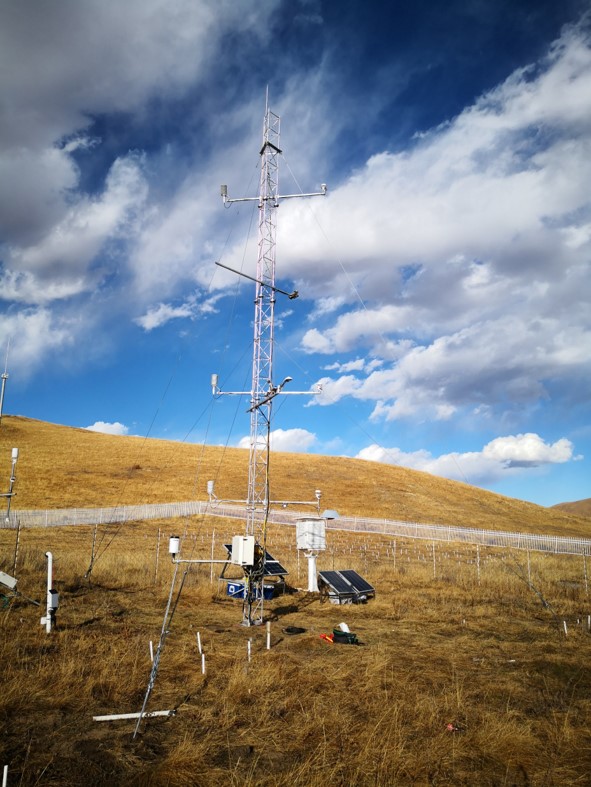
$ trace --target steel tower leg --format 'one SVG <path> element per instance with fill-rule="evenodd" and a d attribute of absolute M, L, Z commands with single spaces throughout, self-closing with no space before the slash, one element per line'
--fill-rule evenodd
<path fill-rule="evenodd" d="M 264 401 L 272 393 L 274 330 L 275 282 L 276 214 L 278 203 L 278 170 L 280 119 L 267 106 L 264 121 L 259 197 L 259 225 L 254 326 L 254 340 L 251 397 L 250 443 L 246 533 L 255 537 L 255 565 L 247 571 L 245 595 L 243 610 L 243 623 L 247 625 L 260 624 L 263 619 L 263 582 L 269 502 L 269 480 L 270 432 L 272 400 Z"/>

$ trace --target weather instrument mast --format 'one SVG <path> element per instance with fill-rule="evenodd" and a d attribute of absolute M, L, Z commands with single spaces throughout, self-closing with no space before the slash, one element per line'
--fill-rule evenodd
<path fill-rule="evenodd" d="M 263 128 L 263 140 L 260 152 L 261 166 L 259 196 L 229 199 L 227 186 L 221 186 L 221 195 L 225 206 L 235 202 L 257 201 L 259 210 L 258 252 L 256 277 L 245 276 L 255 282 L 254 338 L 250 400 L 250 442 L 248 488 L 246 510 L 246 536 L 254 545 L 254 556 L 241 562 L 245 575 L 245 594 L 243 608 L 243 625 L 256 625 L 263 622 L 263 585 L 267 522 L 270 501 L 269 490 L 269 466 L 272 401 L 279 393 L 288 393 L 282 389 L 293 378 L 287 377 L 279 384 L 273 384 L 274 312 L 277 293 L 286 295 L 291 299 L 297 298 L 297 291 L 288 293 L 275 287 L 276 245 L 276 212 L 281 200 L 298 197 L 324 196 L 328 189 L 323 183 L 320 192 L 280 195 L 278 190 L 279 158 L 282 152 L 279 146 L 280 130 L 280 118 L 269 109 L 267 98 Z M 217 375 L 212 375 L 212 387 L 214 395 L 222 393 L 218 387 Z M 301 392 L 289 391 L 289 393 L 317 393 L 313 391 Z"/>

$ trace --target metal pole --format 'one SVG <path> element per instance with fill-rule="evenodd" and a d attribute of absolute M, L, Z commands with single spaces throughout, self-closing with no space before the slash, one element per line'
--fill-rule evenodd
<path fill-rule="evenodd" d="M 20 527 L 21 529 L 20 517 L 17 517 L 17 525 L 16 532 L 15 547 L 13 564 L 13 568 L 12 572 L 15 577 L 16 573 L 18 556 L 20 540 Z"/>
<path fill-rule="evenodd" d="M 0 391 L 0 425 L 2 420 L 4 398 L 5 392 L 6 382 L 9 376 L 7 372 L 8 358 L 9 351 L 10 345 L 10 338 L 7 344 L 7 349 L 5 363 L 5 367 L 4 371 L 0 377 L 2 381 Z"/>
<path fill-rule="evenodd" d="M 5 391 L 6 382 L 8 378 L 8 374 L 4 372 L 1 376 L 2 383 L 1 381 L 0 396 L 0 425 L 2 420 L 3 406 Z"/>

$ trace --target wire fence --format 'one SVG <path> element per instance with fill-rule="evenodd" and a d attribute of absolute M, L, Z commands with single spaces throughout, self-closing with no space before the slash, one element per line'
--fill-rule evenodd
<path fill-rule="evenodd" d="M 395 520 L 352 517 L 341 517 L 327 522 L 327 529 L 333 530 L 380 534 L 395 537 L 447 542 L 460 542 L 487 546 L 529 550 L 558 554 L 570 554 L 591 555 L 591 539 L 554 536 L 409 522 Z M 9 517 L 0 522 L 0 528 L 33 528 L 88 525 L 105 525 L 154 519 L 166 519 L 205 515 L 237 519 L 245 519 L 245 506 L 197 501 L 97 508 L 34 510 L 12 510 Z M 282 509 L 269 512 L 268 520 L 272 523 L 283 525 L 294 525 L 299 518 L 310 515 L 291 510 Z"/>

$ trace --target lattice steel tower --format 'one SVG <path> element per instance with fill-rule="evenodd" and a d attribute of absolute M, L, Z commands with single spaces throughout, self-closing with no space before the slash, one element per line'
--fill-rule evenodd
<path fill-rule="evenodd" d="M 259 209 L 258 250 L 256 277 L 252 379 L 250 395 L 250 444 L 248 486 L 246 513 L 246 535 L 255 536 L 255 557 L 253 566 L 244 568 L 246 580 L 245 596 L 243 608 L 243 623 L 247 625 L 260 624 L 263 618 L 263 583 L 268 513 L 269 509 L 269 470 L 271 419 L 273 399 L 292 378 L 287 378 L 279 385 L 273 385 L 274 313 L 277 292 L 296 299 L 298 292 L 288 293 L 275 287 L 276 247 L 276 214 L 281 199 L 326 195 L 326 185 L 322 185 L 320 192 L 280 195 L 278 191 L 279 159 L 280 118 L 270 110 L 267 100 L 263 128 L 263 139 L 260 151 L 261 163 L 259 197 L 228 199 L 226 186 L 222 186 L 222 196 L 225 204 L 257 200 Z"/>

